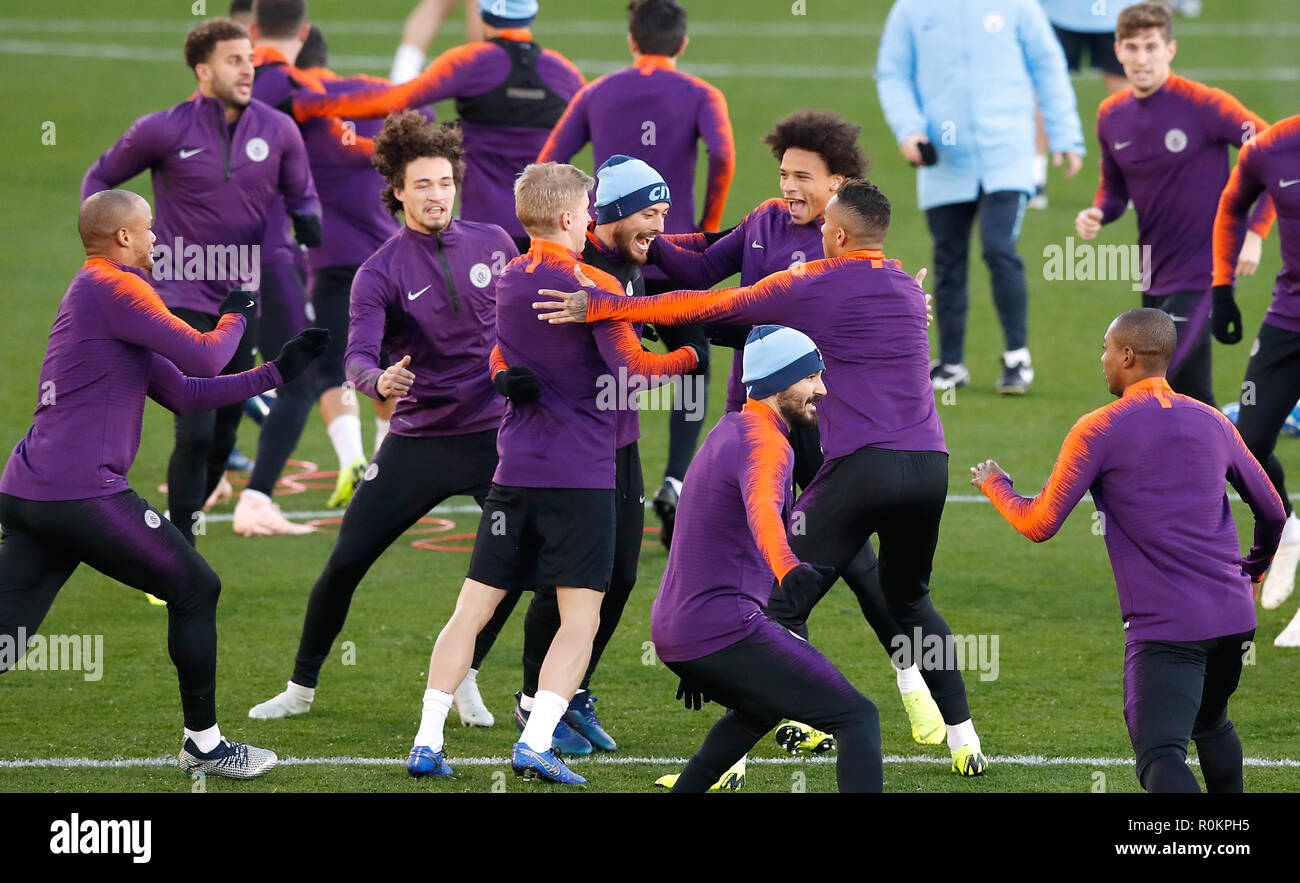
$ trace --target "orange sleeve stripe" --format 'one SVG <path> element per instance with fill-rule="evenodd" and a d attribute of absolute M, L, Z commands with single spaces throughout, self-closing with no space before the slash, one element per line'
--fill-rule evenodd
<path fill-rule="evenodd" d="M 300 123 L 317 116 L 338 116 L 348 118 L 377 118 L 411 107 L 417 107 L 430 102 L 436 94 L 459 69 L 475 62 L 498 48 L 495 44 L 479 42 L 467 44 L 449 49 L 437 58 L 416 78 L 403 84 L 358 91 L 344 95 L 325 95 L 318 97 L 299 97 L 294 99 L 294 116 Z"/>
<path fill-rule="evenodd" d="M 171 313 L 158 294 L 146 281 L 131 273 L 118 269 L 106 262 L 97 262 L 88 268 L 91 275 L 97 281 L 107 283 L 115 297 L 126 302 L 128 308 L 154 322 L 162 325 L 193 344 L 207 347 L 219 332 L 223 332 L 238 321 L 238 313 L 222 314 L 214 331 L 207 334 L 201 333 Z"/>
<path fill-rule="evenodd" d="M 1219 200 L 1212 231 L 1213 285 L 1230 285 L 1234 282 L 1236 261 L 1242 244 L 1242 231 L 1249 202 L 1245 197 L 1242 181 L 1242 171 L 1261 144 L 1257 141 L 1244 146 L 1240 153 Z"/>
<path fill-rule="evenodd" d="M 508 370 L 508 366 L 501 353 L 499 345 L 494 345 L 489 357 L 489 376 L 494 378 L 499 371 Z"/>
<path fill-rule="evenodd" d="M 743 429 L 748 455 L 745 471 L 744 496 L 748 519 L 758 548 L 779 581 L 800 563 L 790 548 L 785 524 L 781 516 L 785 493 L 782 481 L 791 450 L 784 436 L 773 427 L 764 425 L 764 417 L 758 414 L 742 412 Z"/>
<path fill-rule="evenodd" d="M 625 366 L 631 375 L 648 377 L 680 375 L 696 367 L 697 359 L 693 350 L 683 347 L 666 354 L 647 352 L 643 347 L 631 324 L 621 320 L 615 320 L 610 323 L 611 336 L 621 364 Z"/>
<path fill-rule="evenodd" d="M 722 92 L 704 81 L 691 77 L 690 79 L 706 91 L 706 99 L 713 107 L 714 113 L 720 122 L 720 137 L 723 145 L 709 155 L 709 166 L 713 171 L 709 178 L 701 224 L 704 231 L 715 232 L 719 230 L 727 198 L 734 179 L 735 165 L 734 135 L 730 121 L 727 103 Z"/>
<path fill-rule="evenodd" d="M 1121 406 L 1125 408 L 1145 399 L 1150 394 L 1136 394 L 1083 416 L 1075 425 L 1067 436 L 1047 482 L 1042 491 L 1032 499 L 1021 497 L 1004 477 L 994 476 L 984 482 L 980 489 L 992 502 L 1002 516 L 1021 533 L 1036 543 L 1051 538 L 1074 504 L 1068 497 L 1072 486 L 1076 484 L 1080 474 L 1080 467 L 1090 454 L 1091 446 L 1111 425 Z"/>

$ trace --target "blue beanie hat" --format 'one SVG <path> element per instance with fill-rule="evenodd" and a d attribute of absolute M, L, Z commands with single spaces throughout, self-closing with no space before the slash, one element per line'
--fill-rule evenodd
<path fill-rule="evenodd" d="M 669 188 L 656 170 L 643 161 L 629 156 L 619 154 L 609 157 L 597 170 L 596 207 L 597 211 L 596 224 L 612 223 L 655 204 L 671 202 Z"/>
<path fill-rule="evenodd" d="M 483 22 L 489 26 L 501 29 L 527 27 L 537 15 L 539 8 L 538 0 L 478 0 L 479 13 Z"/>
<path fill-rule="evenodd" d="M 795 329 L 777 325 L 762 325 L 754 328 L 748 336 L 744 350 L 742 380 L 751 399 L 762 399 L 782 391 L 800 380 L 824 369 L 824 363 L 814 342 L 805 334 Z"/>

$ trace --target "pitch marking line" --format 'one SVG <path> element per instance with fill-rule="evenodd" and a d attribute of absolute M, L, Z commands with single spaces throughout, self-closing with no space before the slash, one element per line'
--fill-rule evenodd
<path fill-rule="evenodd" d="M 0 760 L 0 769 L 63 768 L 95 769 L 114 768 L 160 768 L 176 766 L 176 757 L 98 759 L 65 757 Z M 1104 757 L 1048 757 L 1036 755 L 988 756 L 989 763 L 1013 766 L 1040 767 L 1051 766 L 1134 767 L 1134 758 Z M 399 766 L 405 764 L 405 759 L 350 756 L 284 758 L 278 761 L 281 766 Z M 565 757 L 565 762 L 572 764 L 621 765 L 648 765 L 679 768 L 688 759 L 680 757 L 613 757 L 599 756 L 594 758 Z M 803 758 L 749 758 L 747 764 L 768 765 L 833 764 L 835 757 L 818 756 Z M 951 758 L 907 755 L 884 755 L 885 764 L 951 764 Z M 504 756 L 453 757 L 449 757 L 450 762 L 460 766 L 491 766 L 508 765 L 509 759 Z M 1271 768 L 1300 768 L 1300 759 L 1243 758 L 1243 764 L 1248 767 Z M 1198 760 L 1189 757 L 1188 763 L 1198 765 Z"/>

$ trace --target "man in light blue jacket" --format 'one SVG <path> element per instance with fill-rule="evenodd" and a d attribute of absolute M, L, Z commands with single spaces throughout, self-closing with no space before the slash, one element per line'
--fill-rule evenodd
<path fill-rule="evenodd" d="M 936 390 L 968 385 L 971 376 L 964 363 L 964 339 L 968 304 L 967 271 L 971 227 L 978 214 L 984 259 L 990 270 L 994 298 L 1006 341 L 998 393 L 1025 394 L 1034 375 L 1027 343 L 1027 291 L 1024 266 L 1015 249 L 1027 196 L 1034 190 L 1034 109 L 1037 96 L 1057 166 L 1065 162 L 1067 178 L 1080 169 L 1084 152 L 1083 134 L 1063 52 L 1037 0 L 896 0 L 885 23 L 878 54 L 876 81 L 883 112 L 906 161 L 918 167 L 918 200 L 927 217 L 934 244 L 935 300 L 941 352 L 931 374 Z"/>

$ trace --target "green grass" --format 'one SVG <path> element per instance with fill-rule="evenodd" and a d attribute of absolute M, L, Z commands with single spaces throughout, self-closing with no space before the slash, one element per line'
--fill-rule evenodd
<path fill-rule="evenodd" d="M 359 590 L 341 640 L 355 642 L 355 665 L 343 665 L 341 645 L 325 667 L 316 708 L 302 720 L 250 721 L 246 709 L 280 690 L 290 671 L 308 591 L 328 553 L 333 535 L 242 540 L 218 522 L 200 545 L 221 577 L 219 710 L 226 734 L 294 756 L 404 757 L 417 722 L 429 648 L 452 608 L 469 555 L 417 550 L 400 541 L 379 561 Z M 946 514 L 933 577 L 935 602 L 958 633 L 999 636 L 998 680 L 967 679 L 971 704 L 986 750 L 992 754 L 1122 759 L 1130 755 L 1121 699 L 1122 630 L 1103 540 L 1091 532 L 1091 506 L 1085 503 L 1051 543 L 1034 547 L 983 505 L 952 502 Z M 109 43 L 176 52 L 176 63 L 0 53 L 5 80 L 23 84 L 23 99 L 0 102 L 0 124 L 9 141 L 0 263 L 7 284 L 0 352 L 0 441 L 9 446 L 25 432 L 35 400 L 40 359 L 59 298 L 81 260 L 73 219 L 84 169 L 138 116 L 183 100 L 194 84 L 178 49 L 190 19 L 183 3 L 68 0 L 58 6 L 62 18 L 152 20 L 153 29 L 6 33 L 7 38 L 62 44 Z M 1063 436 L 1077 416 L 1108 401 L 1098 365 L 1102 332 L 1114 314 L 1138 302 L 1126 283 L 1044 282 L 1042 248 L 1063 242 L 1096 185 L 1093 115 L 1104 93 L 1098 77 L 1075 81 L 1091 157 L 1079 178 L 1050 182 L 1051 209 L 1026 215 L 1020 248 L 1030 278 L 1031 344 L 1039 377 L 1024 400 L 999 399 L 993 390 L 1001 344 L 984 266 L 972 260 L 969 359 L 975 384 L 941 409 L 951 456 L 951 493 L 969 494 L 968 465 L 994 456 L 1027 492 L 1044 481 Z M 66 586 L 41 629 L 48 634 L 104 634 L 104 678 L 88 683 L 78 672 L 12 672 L 0 680 L 0 759 L 55 757 L 156 758 L 176 752 L 180 725 L 174 673 L 165 651 L 165 612 L 85 567 Z M 724 221 L 729 225 L 776 190 L 776 165 L 759 139 L 775 119 L 802 105 L 835 109 L 861 124 L 874 179 L 892 198 L 896 212 L 887 252 L 912 270 L 930 264 L 930 239 L 914 198 L 914 177 L 893 146 L 869 79 L 714 78 L 728 97 L 738 144 L 738 169 Z M 862 27 L 883 22 L 887 3 L 812 0 L 806 17 L 790 17 L 790 3 L 690 3 L 696 25 L 686 62 L 752 64 L 775 55 L 787 63 L 871 67 L 877 42 Z M 666 560 L 657 544 L 642 555 L 639 584 L 596 678 L 602 717 L 627 757 L 684 758 L 697 746 L 718 712 L 688 713 L 672 701 L 675 678 L 645 653 L 650 605 Z M 1248 756 L 1281 759 L 1297 756 L 1295 654 L 1271 645 L 1295 608 L 1261 613 L 1256 664 L 1246 670 L 1232 710 Z M 815 641 L 881 709 L 886 754 L 943 758 L 943 749 L 912 746 L 889 667 L 847 591 L 836 589 L 810 621 Z M 961 781 L 940 764 L 890 763 L 884 780 L 891 791 L 1089 791 L 1100 768 L 1110 791 L 1137 791 L 1131 767 L 994 765 L 984 781 Z M 456 783 L 410 782 L 398 766 L 286 766 L 256 783 L 207 782 L 210 791 L 491 791 L 502 766 L 464 766 Z M 1246 0 L 1225 8 L 1213 4 L 1180 41 L 1178 70 L 1269 69 L 1293 63 L 1284 38 L 1210 37 L 1206 23 L 1269 20 L 1276 9 L 1264 0 Z M 508 717 L 518 680 L 521 613 L 517 611 L 479 679 L 499 724 L 490 730 L 448 729 L 454 757 L 505 756 L 515 735 Z M 180 791 L 192 786 L 172 769 L 21 769 L 0 773 L 3 791 Z M 374 0 L 366 5 L 367 21 L 393 23 L 388 33 L 348 33 L 329 25 L 362 17 L 354 4 L 313 0 L 312 9 L 338 56 L 390 56 L 409 0 Z M 550 0 L 535 32 L 540 40 L 576 59 L 622 64 L 626 55 L 622 36 L 547 25 L 598 16 L 589 2 Z M 171 417 L 151 403 L 131 483 L 158 505 L 171 437 Z M 834 790 L 832 766 L 750 764 L 748 790 L 789 791 L 803 772 L 807 791 Z M 1212 78 L 1271 121 L 1294 111 L 1294 82 Z M 595 790 L 647 792 L 661 765 L 585 765 Z M 1245 323 L 1253 331 L 1263 314 L 1279 261 L 1271 239 L 1259 275 L 1240 287 Z M 662 472 L 667 420 L 644 416 L 642 451 L 650 494 Z M 1215 349 L 1216 391 L 1231 399 L 1244 371 L 1249 343 Z M 1245 774 L 1249 790 L 1296 791 L 1296 770 L 1250 767 Z M 314 417 L 297 456 L 333 468 L 328 441 Z M 729 35 L 724 24 L 790 23 L 789 35 Z M 285 509 L 322 509 L 326 490 L 283 498 Z M 1131 215 L 1104 232 L 1105 242 L 1131 242 L 1136 229 Z M 3 1 L 0 18 L 56 14 Z M 1294 470 L 1300 444 L 1284 438 L 1278 454 Z M 724 371 L 715 375 L 710 426 L 721 405 Z M 599 16 L 617 25 L 623 4 L 607 2 Z M 859 23 L 844 35 L 814 36 L 839 22 Z M 253 452 L 256 429 L 245 424 L 239 446 Z M 476 518 L 457 514 L 455 533 L 472 532 Z M 56 145 L 40 143 L 45 121 L 56 124 Z M 776 759 L 780 749 L 766 741 L 755 756 Z M 1250 514 L 1238 504 L 1239 525 L 1247 538 Z M 528 787 L 506 775 L 507 791 Z M 130 185 L 149 196 L 148 179 Z M 460 39 L 447 33 L 435 49 Z"/>

